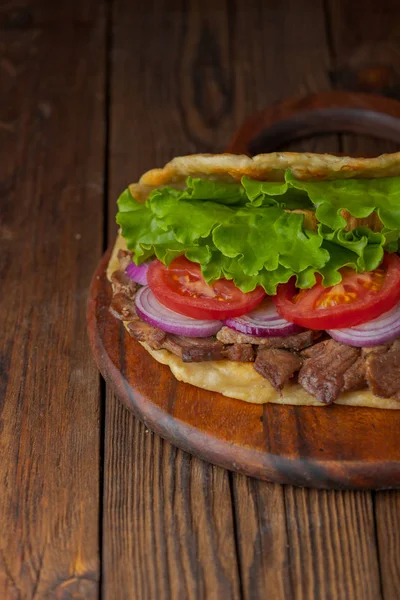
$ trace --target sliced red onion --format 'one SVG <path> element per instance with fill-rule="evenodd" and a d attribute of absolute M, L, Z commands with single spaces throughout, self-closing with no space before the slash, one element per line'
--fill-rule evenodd
<path fill-rule="evenodd" d="M 125 271 L 128 276 L 136 282 L 142 285 L 147 285 L 147 272 L 150 265 L 153 261 L 149 260 L 138 266 L 133 262 L 129 264 Z"/>
<path fill-rule="evenodd" d="M 266 298 L 259 306 L 248 314 L 233 318 L 227 319 L 224 323 L 226 326 L 239 332 L 260 337 L 281 337 L 297 333 L 304 330 L 303 328 L 282 318 L 278 313 L 275 306 L 270 298 Z"/>
<path fill-rule="evenodd" d="M 137 313 L 143 320 L 160 329 L 166 332 L 189 337 L 206 337 L 214 335 L 222 328 L 222 321 L 200 320 L 191 318 L 172 311 L 161 304 L 155 297 L 149 286 L 144 286 L 136 292 L 135 302 Z"/>
<path fill-rule="evenodd" d="M 337 341 L 353 346 L 360 347 L 370 347 L 375 346 L 392 341 L 400 336 L 400 303 L 394 308 L 375 319 L 357 326 L 349 328 L 329 330 L 327 332 L 331 337 Z"/>

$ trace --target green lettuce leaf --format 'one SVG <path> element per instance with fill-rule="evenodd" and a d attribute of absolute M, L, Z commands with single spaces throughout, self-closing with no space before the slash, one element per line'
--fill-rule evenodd
<path fill-rule="evenodd" d="M 297 189 L 305 192 L 316 207 L 316 214 L 318 221 L 334 230 L 345 227 L 347 223 L 340 213 L 345 207 L 354 217 L 363 218 L 370 216 L 375 210 L 381 221 L 389 230 L 400 229 L 400 177 L 376 179 L 347 179 L 317 182 L 296 180 L 288 170 L 286 174 L 286 182 Z"/>
<path fill-rule="evenodd" d="M 233 210 L 227 206 L 215 202 L 184 199 L 175 189 L 165 188 L 153 191 L 145 204 L 155 216 L 159 228 L 173 233 L 177 241 L 185 245 L 192 244 L 200 238 L 208 237 L 213 227 L 226 220 L 234 214 Z"/>
<path fill-rule="evenodd" d="M 399 250 L 400 230 L 396 229 L 395 230 L 391 230 L 385 227 L 384 226 L 381 233 L 384 235 L 385 239 L 384 249 L 391 253 L 398 252 Z"/>
<path fill-rule="evenodd" d="M 186 190 L 167 187 L 153 190 L 145 204 L 135 201 L 128 188 L 118 199 L 117 221 L 138 265 L 153 255 L 167 265 L 177 256 L 184 255 L 190 260 L 199 263 L 206 281 L 211 282 L 222 277 L 232 280 L 246 293 L 261 284 L 269 295 L 276 293 L 276 286 L 295 276 L 298 288 L 306 289 L 314 286 L 318 272 L 322 275 L 324 285 L 331 286 L 341 281 L 340 270 L 346 265 L 360 272 L 373 270 L 381 263 L 384 251 L 398 251 L 400 235 L 400 178 L 372 180 L 350 180 L 327 182 L 298 181 L 287 171 L 284 182 L 260 182 L 244 177 L 241 183 L 212 181 L 188 177 Z M 365 227 L 358 227 L 352 231 L 346 231 L 346 222 L 341 215 L 343 208 L 359 219 L 376 211 L 383 224 L 382 232 L 376 233 Z M 304 227 L 304 215 L 296 210 L 315 210 L 320 223 L 316 232 Z"/>
<path fill-rule="evenodd" d="M 276 293 L 276 289 L 279 283 L 286 283 L 293 275 L 292 271 L 280 265 L 273 271 L 262 269 L 257 275 L 253 276 L 245 274 L 241 268 L 237 260 L 226 257 L 218 251 L 214 251 L 210 262 L 202 267 L 202 272 L 206 281 L 211 282 L 222 277 L 234 281 L 237 286 L 244 292 L 248 292 L 252 291 L 258 286 L 262 286 L 268 294 L 273 295 Z"/>
<path fill-rule="evenodd" d="M 321 236 L 316 232 L 305 230 L 303 228 L 304 215 L 300 214 L 284 212 L 275 224 L 275 229 L 277 237 L 277 245 L 279 253 L 279 261 L 281 265 L 292 270 L 295 273 L 299 273 L 309 267 L 322 268 L 329 259 L 329 255 L 327 251 L 321 247 L 323 240 Z"/>
<path fill-rule="evenodd" d="M 383 246 L 385 243 L 385 237 L 382 233 L 372 232 L 368 227 L 359 227 L 351 231 L 347 231 L 340 229 L 334 232 L 328 231 L 320 224 L 319 231 L 325 241 L 333 242 L 335 246 L 339 246 L 352 252 L 355 256 L 356 267 L 359 272 L 373 270 L 379 266 L 383 258 Z"/>
<path fill-rule="evenodd" d="M 117 202 L 119 210 L 116 217 L 117 224 L 121 227 L 123 236 L 127 241 L 128 246 L 134 253 L 136 261 L 141 262 L 146 260 L 154 254 L 153 245 L 145 241 L 157 225 L 152 214 L 145 205 L 138 203 L 132 196 L 128 188 L 122 193 Z M 157 241 L 159 241 L 159 235 L 156 235 Z"/>
<path fill-rule="evenodd" d="M 222 182 L 188 177 L 186 193 L 187 197 L 193 200 L 210 200 L 227 205 L 244 205 L 249 201 L 245 190 L 240 183 L 230 182 Z"/>
<path fill-rule="evenodd" d="M 239 265 L 244 274 L 254 276 L 263 268 L 272 271 L 278 267 L 279 259 L 278 239 L 275 227 L 276 222 L 284 213 L 280 208 L 272 208 L 261 210 L 241 209 L 230 219 L 219 225 L 214 229 L 212 238 L 216 248 L 225 256 L 231 258 L 236 258 Z"/>
<path fill-rule="evenodd" d="M 241 181 L 242 185 L 246 192 L 251 205 L 256 207 L 263 206 L 277 206 L 288 209 L 314 209 L 313 205 L 308 196 L 307 193 L 290 186 L 289 182 L 264 182 L 243 177 Z"/>

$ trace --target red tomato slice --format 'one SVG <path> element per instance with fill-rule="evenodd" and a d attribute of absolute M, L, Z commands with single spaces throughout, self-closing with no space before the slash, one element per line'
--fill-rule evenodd
<path fill-rule="evenodd" d="M 341 271 L 343 278 L 341 283 L 329 288 L 323 287 L 320 276 L 317 277 L 317 284 L 309 290 L 298 290 L 293 280 L 278 287 L 277 295 L 274 299 L 278 313 L 287 320 L 307 328 L 320 330 L 346 328 L 370 321 L 393 308 L 400 300 L 400 258 L 395 254 L 386 254 L 380 267 L 373 271 L 359 274 L 350 269 L 345 268 Z"/>
<path fill-rule="evenodd" d="M 182 256 L 173 260 L 168 268 L 157 259 L 150 265 L 147 275 L 148 284 L 159 302 L 171 310 L 190 317 L 199 319 L 222 320 L 244 314 L 255 308 L 266 295 L 264 290 L 260 286 L 250 293 L 245 293 L 238 289 L 232 281 L 221 279 L 210 285 L 205 282 L 199 265 Z"/>

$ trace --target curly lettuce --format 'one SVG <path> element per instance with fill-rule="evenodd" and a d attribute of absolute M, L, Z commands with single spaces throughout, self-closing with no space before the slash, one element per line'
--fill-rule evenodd
<path fill-rule="evenodd" d="M 341 214 L 344 208 L 353 216 L 357 218 L 366 218 L 376 211 L 382 224 L 389 230 L 400 230 L 400 177 L 376 179 L 347 179 L 318 182 L 296 180 L 288 170 L 285 178 L 288 185 L 306 193 L 316 208 L 316 217 L 319 222 L 334 230 L 346 227 L 346 221 Z"/>
<path fill-rule="evenodd" d="M 295 276 L 298 287 L 306 289 L 315 285 L 316 274 L 322 275 L 324 285 L 331 286 L 341 281 L 340 270 L 347 265 L 359 272 L 374 270 L 381 263 L 384 251 L 395 252 L 399 249 L 400 229 L 400 177 L 365 180 L 348 179 L 337 181 L 299 181 L 287 170 L 284 182 L 263 182 L 243 177 L 240 183 L 224 182 L 188 177 L 185 189 L 166 187 L 153 190 L 144 205 L 135 200 L 128 189 L 123 192 L 118 200 L 117 222 L 137 265 L 154 256 L 167 265 L 177 256 L 184 255 L 190 260 L 199 263 L 206 281 L 211 282 L 222 277 L 233 280 L 242 291 L 247 292 L 260 285 L 271 295 L 276 293 L 277 286 Z M 365 226 L 348 231 L 344 211 L 357 218 L 365 218 L 376 212 L 383 228 L 378 233 Z M 305 213 L 314 213 L 319 226 L 311 229 Z"/>

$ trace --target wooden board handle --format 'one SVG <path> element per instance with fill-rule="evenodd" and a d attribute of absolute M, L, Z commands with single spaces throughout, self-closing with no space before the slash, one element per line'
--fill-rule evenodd
<path fill-rule="evenodd" d="M 351 133 L 371 136 L 400 144 L 400 101 L 373 94 L 341 92 L 325 92 L 300 98 L 286 100 L 263 110 L 248 118 L 231 140 L 227 152 L 252 155 L 276 150 L 293 141 L 327 133 Z"/>

